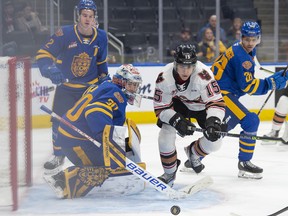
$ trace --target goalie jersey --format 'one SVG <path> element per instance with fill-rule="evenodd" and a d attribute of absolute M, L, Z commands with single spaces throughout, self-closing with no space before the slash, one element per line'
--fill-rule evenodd
<path fill-rule="evenodd" d="M 159 74 L 157 79 L 156 84 L 154 99 L 154 108 L 156 115 L 163 122 L 168 123 L 171 118 L 175 113 L 175 111 L 171 112 L 171 108 L 173 105 L 173 98 L 178 98 L 186 105 L 189 110 L 193 111 L 197 111 L 206 110 L 208 119 L 211 116 L 215 116 L 222 120 L 225 114 L 225 105 L 221 94 L 220 89 L 210 69 L 200 61 L 197 61 L 196 66 L 190 77 L 190 79 L 181 85 L 176 83 L 173 74 L 173 70 L 174 64 L 172 63 L 166 65 L 163 72 Z"/>
<path fill-rule="evenodd" d="M 107 35 L 104 30 L 93 28 L 93 33 L 90 38 L 85 37 L 78 32 L 77 25 L 65 26 L 57 30 L 55 34 L 51 36 L 50 40 L 38 51 L 36 57 L 40 69 L 44 65 L 52 65 L 54 62 L 64 75 L 64 77 L 72 81 L 76 77 L 77 82 L 92 83 L 96 83 L 98 80 L 98 76 L 103 73 L 108 74 L 107 59 Z"/>
<path fill-rule="evenodd" d="M 90 87 L 80 100 L 63 116 L 64 119 L 72 124 L 87 134 L 94 139 L 101 143 L 102 143 L 102 134 L 104 129 L 106 125 L 122 126 L 125 122 L 126 117 L 125 112 L 127 104 L 127 100 L 123 92 L 118 86 L 111 82 L 107 81 L 98 86 Z M 86 141 L 91 142 L 86 139 L 82 137 L 79 133 L 62 123 L 61 122 L 58 131 L 58 138 L 56 141 L 61 145 L 62 149 L 65 148 L 65 145 L 74 146 L 72 145 L 78 146 L 83 144 L 80 143 L 84 140 L 83 145 L 87 145 Z"/>

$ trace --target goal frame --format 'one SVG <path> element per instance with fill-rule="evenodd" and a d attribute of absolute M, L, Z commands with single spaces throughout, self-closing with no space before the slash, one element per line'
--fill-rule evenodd
<path fill-rule="evenodd" d="M 25 174 L 25 182 L 23 182 L 24 186 L 32 186 L 32 145 L 31 132 L 32 130 L 31 115 L 31 59 L 28 57 L 12 57 L 8 60 L 9 72 L 9 83 L 8 81 L 9 95 L 8 99 L 9 101 L 9 134 L 10 156 L 10 177 L 12 193 L 12 210 L 15 211 L 18 209 L 18 202 L 19 196 L 18 191 L 19 187 L 18 176 L 18 151 L 17 147 L 18 143 L 17 136 L 18 126 L 17 103 L 17 86 L 17 64 L 19 63 L 23 64 L 23 77 L 24 93 L 23 91 L 24 103 L 24 140 Z"/>

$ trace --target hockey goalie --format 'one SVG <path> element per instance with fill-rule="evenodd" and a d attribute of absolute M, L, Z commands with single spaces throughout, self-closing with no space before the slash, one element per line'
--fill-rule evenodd
<path fill-rule="evenodd" d="M 58 135 L 56 140 L 61 148 L 61 150 L 73 165 L 64 169 L 60 167 L 53 170 L 45 170 L 44 175 L 44 179 L 54 191 L 59 198 L 76 198 L 94 194 L 102 196 L 125 195 L 138 193 L 145 189 L 144 182 L 126 170 L 126 157 L 133 161 L 145 170 L 145 163 L 141 162 L 141 156 L 140 147 L 141 135 L 135 123 L 131 120 L 126 118 L 125 111 L 127 103 L 133 105 L 136 93 L 142 83 L 142 79 L 138 70 L 131 65 L 121 65 L 113 77 L 112 82 L 108 81 L 98 86 L 91 86 L 82 97 L 62 118 L 71 125 L 69 126 L 61 121 L 58 130 Z M 83 131 L 99 143 L 99 147 L 88 139 L 84 137 L 77 130 Z"/>

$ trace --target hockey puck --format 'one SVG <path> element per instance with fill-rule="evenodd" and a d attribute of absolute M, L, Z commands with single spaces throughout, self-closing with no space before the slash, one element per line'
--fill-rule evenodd
<path fill-rule="evenodd" d="M 178 215 L 179 214 L 181 210 L 179 206 L 174 205 L 174 206 L 171 207 L 170 212 L 174 215 Z"/>

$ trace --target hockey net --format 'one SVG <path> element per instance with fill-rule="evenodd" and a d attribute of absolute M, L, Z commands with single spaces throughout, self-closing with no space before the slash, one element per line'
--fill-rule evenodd
<path fill-rule="evenodd" d="M 31 62 L 29 58 L 4 57 L 0 57 L 0 99 L 1 103 L 0 116 L 0 169 L 0 207 L 15 210 L 18 208 L 18 200 L 24 190 L 24 186 L 31 186 L 31 92 L 30 90 Z"/>

